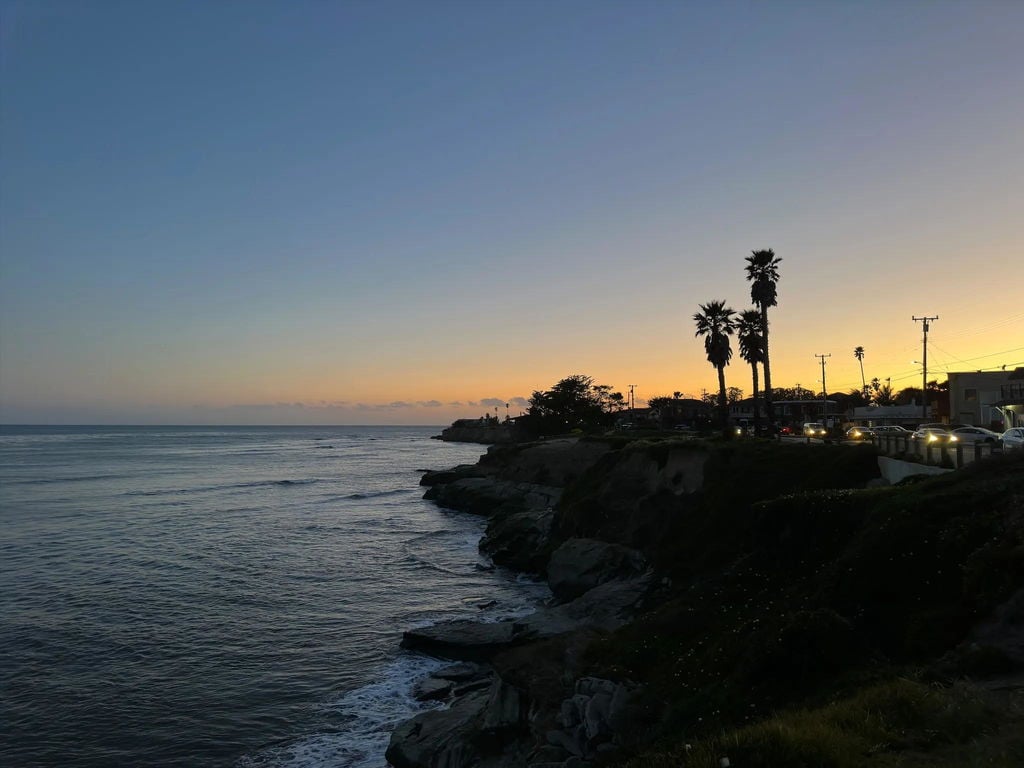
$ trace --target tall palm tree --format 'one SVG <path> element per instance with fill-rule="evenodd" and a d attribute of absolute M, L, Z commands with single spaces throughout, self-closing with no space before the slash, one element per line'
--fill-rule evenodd
<path fill-rule="evenodd" d="M 782 259 L 775 256 L 773 249 L 765 249 L 752 252 L 751 256 L 746 257 L 747 264 L 746 269 L 747 279 L 751 284 L 751 300 L 759 310 L 761 315 L 764 346 L 762 363 L 764 371 L 766 412 L 770 427 L 774 427 L 774 412 L 772 398 L 771 371 L 770 365 L 768 307 L 777 306 L 777 285 L 779 278 L 778 266 Z"/>
<path fill-rule="evenodd" d="M 854 356 L 859 361 L 862 378 L 862 392 L 866 398 L 868 395 L 868 389 L 864 375 L 863 362 L 865 351 L 861 345 L 854 348 Z"/>
<path fill-rule="evenodd" d="M 700 312 L 694 314 L 693 319 L 697 328 L 695 336 L 703 336 L 707 360 L 717 369 L 719 386 L 718 405 L 722 427 L 725 428 L 727 412 L 727 396 L 724 370 L 731 360 L 732 352 L 729 336 L 734 332 L 734 310 L 726 306 L 726 302 L 722 300 L 699 305 Z"/>
<path fill-rule="evenodd" d="M 762 319 L 759 311 L 753 309 L 741 311 L 736 322 L 736 331 L 740 357 L 752 366 L 754 414 L 754 428 L 755 434 L 760 434 L 759 376 L 758 367 L 764 361 L 764 345 Z"/>

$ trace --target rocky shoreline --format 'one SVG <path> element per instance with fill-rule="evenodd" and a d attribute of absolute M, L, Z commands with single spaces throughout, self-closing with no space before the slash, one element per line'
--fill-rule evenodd
<path fill-rule="evenodd" d="M 401 647 L 455 662 L 417 685 L 417 698 L 445 702 L 446 708 L 424 712 L 397 727 L 392 736 L 386 759 L 397 768 L 468 768 L 472 766 L 582 766 L 590 759 L 615 749 L 615 724 L 630 698 L 631 686 L 592 677 L 556 680 L 555 690 L 539 695 L 530 689 L 551 683 L 529 669 L 538 656 L 549 657 L 551 643 L 573 645 L 593 633 L 608 632 L 623 626 L 659 587 L 643 554 L 630 547 L 590 538 L 571 537 L 558 541 L 555 509 L 567 485 L 593 467 L 612 448 L 611 444 L 567 439 L 491 450 L 478 463 L 425 474 L 420 483 L 428 488 L 425 496 L 443 507 L 488 516 L 488 524 L 480 548 L 498 564 L 546 577 L 553 593 L 552 603 L 527 616 L 491 623 L 457 620 L 405 632 Z"/>
<path fill-rule="evenodd" d="M 418 698 L 444 704 L 397 726 L 385 756 L 397 768 L 586 768 L 592 764 L 615 765 L 642 754 L 663 756 L 639 765 L 691 765 L 683 748 L 693 741 L 710 752 L 692 765 L 716 764 L 728 728 L 732 755 L 755 759 L 764 748 L 742 727 L 769 718 L 778 708 L 821 705 L 857 680 L 903 691 L 907 676 L 917 676 L 923 686 L 977 674 L 1001 674 L 1024 667 L 1018 622 L 1024 591 L 1024 539 L 1019 492 L 1023 455 L 1001 457 L 942 477 L 882 488 L 875 452 L 855 448 L 673 439 L 583 438 L 494 446 L 475 464 L 424 474 L 425 497 L 444 507 L 487 517 L 480 549 L 498 565 L 541 576 L 551 587 L 551 602 L 528 616 L 493 623 L 454 621 L 405 632 L 401 646 L 453 662 L 417 685 Z M 914 725 L 925 733 L 942 723 Z"/>

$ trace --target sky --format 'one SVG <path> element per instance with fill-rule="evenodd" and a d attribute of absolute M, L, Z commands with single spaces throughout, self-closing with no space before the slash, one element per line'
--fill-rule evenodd
<path fill-rule="evenodd" d="M 445 424 L 458 417 L 521 412 L 531 393 L 577 373 L 646 398 L 718 387 L 691 318 L 702 302 L 724 300 L 737 311 L 751 306 L 744 259 L 752 250 L 771 247 L 781 259 L 778 307 L 771 309 L 772 384 L 821 390 L 818 354 L 829 354 L 825 377 L 830 392 L 861 386 L 855 346 L 865 347 L 864 376 L 890 379 L 894 389 L 921 384 L 921 326 L 912 316 L 937 316 L 929 335 L 929 375 L 1024 364 L 1024 45 L 1024 3 L 1015 1 L 545 2 L 133 2 L 0 0 L 0 423 L 316 424 Z M 737 357 L 727 370 L 727 384 L 751 391 L 750 368 Z"/>

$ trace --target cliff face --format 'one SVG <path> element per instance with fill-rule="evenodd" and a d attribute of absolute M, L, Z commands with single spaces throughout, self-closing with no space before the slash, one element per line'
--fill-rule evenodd
<path fill-rule="evenodd" d="M 596 759 L 613 763 L 650 748 L 651 739 L 696 738 L 703 733 L 757 720 L 771 709 L 829 690 L 847 675 L 870 676 L 900 663 L 962 670 L 975 657 L 958 649 L 984 641 L 983 657 L 1004 666 L 1018 664 L 1019 636 L 1008 632 L 1024 581 L 1023 453 L 903 487 L 864 490 L 878 474 L 873 452 L 859 447 L 581 439 L 492 448 L 478 464 L 423 477 L 437 503 L 489 516 L 482 545 L 498 562 L 548 575 L 557 603 L 515 623 L 442 625 L 406 634 L 405 646 L 478 664 L 489 692 L 471 697 L 450 691 L 451 709 L 419 716 L 417 726 L 397 731 L 388 758 L 399 766 L 520 766 Z"/>
<path fill-rule="evenodd" d="M 444 441 L 477 443 L 486 444 L 506 444 L 516 442 L 520 437 L 519 431 L 513 422 L 500 422 L 496 419 L 460 419 L 443 430 L 439 438 Z"/>

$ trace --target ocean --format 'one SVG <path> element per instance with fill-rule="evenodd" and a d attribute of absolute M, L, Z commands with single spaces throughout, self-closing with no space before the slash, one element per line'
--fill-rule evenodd
<path fill-rule="evenodd" d="M 33 427 L 7 426 L 0 428 L 0 759 L 3 766 L 191 766 L 381 768 L 392 725 L 426 707 L 411 697 L 411 685 L 442 662 L 400 650 L 401 631 L 452 617 L 491 620 L 526 613 L 547 596 L 547 587 L 492 565 L 476 551 L 484 520 L 423 501 L 418 472 L 476 461 L 484 447 L 431 440 L 438 427 Z"/>

